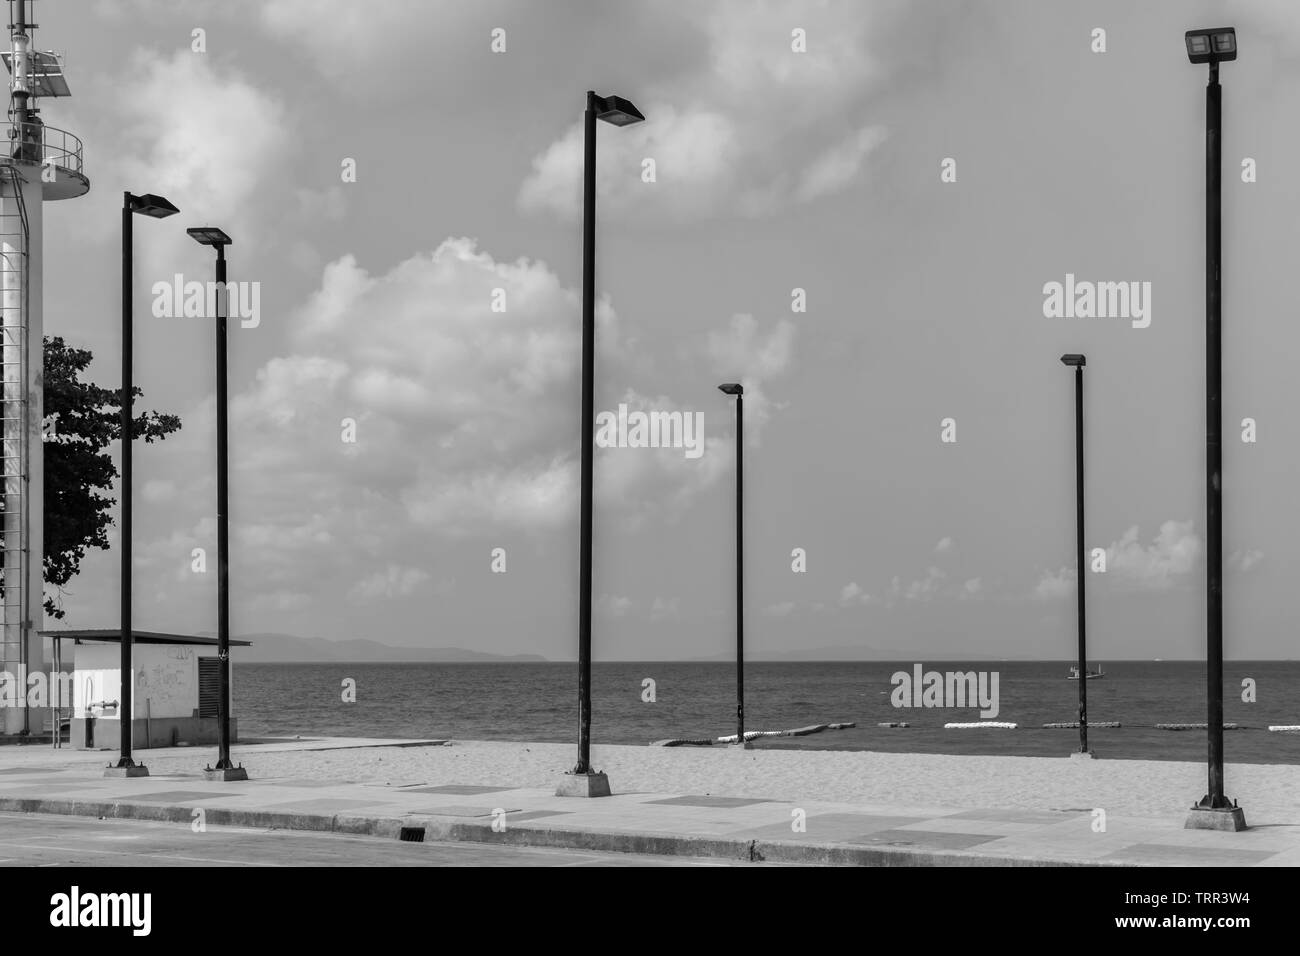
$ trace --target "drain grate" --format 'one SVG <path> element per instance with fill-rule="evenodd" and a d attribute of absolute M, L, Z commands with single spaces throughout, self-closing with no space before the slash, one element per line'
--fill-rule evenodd
<path fill-rule="evenodd" d="M 405 842 L 424 842 L 425 836 L 425 827 L 417 827 L 401 826 L 399 833 L 399 840 Z"/>

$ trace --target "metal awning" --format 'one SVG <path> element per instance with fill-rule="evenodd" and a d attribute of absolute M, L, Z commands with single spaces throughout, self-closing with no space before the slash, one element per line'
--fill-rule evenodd
<path fill-rule="evenodd" d="M 38 631 L 39 636 L 53 639 L 72 640 L 77 644 L 88 642 L 101 643 L 121 643 L 121 629 L 69 629 Z M 191 645 L 198 646 L 218 646 L 218 638 L 212 637 L 132 630 L 132 639 L 135 644 Z M 232 646 L 252 646 L 250 641 L 230 639 L 228 643 Z"/>

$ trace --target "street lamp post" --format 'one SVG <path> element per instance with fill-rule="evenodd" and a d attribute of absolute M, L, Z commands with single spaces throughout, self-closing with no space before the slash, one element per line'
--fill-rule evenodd
<path fill-rule="evenodd" d="M 1079 700 L 1080 755 L 1085 757 L 1092 756 L 1088 746 L 1086 621 L 1085 614 L 1085 582 L 1086 578 L 1085 555 L 1083 409 L 1083 369 L 1086 364 L 1086 357 L 1081 354 L 1066 354 L 1061 357 L 1062 363 L 1075 368 L 1076 505 L 1076 532 L 1078 608 L 1077 669 Z"/>
<path fill-rule="evenodd" d="M 122 387 L 120 416 L 121 446 L 121 517 L 120 665 L 121 669 L 119 719 L 121 740 L 119 761 L 106 769 L 105 776 L 148 776 L 147 767 L 132 760 L 134 722 L 133 715 L 132 627 L 131 612 L 132 582 L 132 503 L 133 379 L 133 334 L 132 311 L 133 287 L 133 214 L 163 219 L 180 211 L 165 198 L 154 194 L 134 195 L 127 191 L 124 195 L 122 211 L 122 292 L 121 309 L 122 331 Z"/>
<path fill-rule="evenodd" d="M 1206 301 L 1207 588 L 1207 690 L 1208 792 L 1190 811 L 1185 827 L 1237 831 L 1245 828 L 1244 812 L 1224 794 L 1223 730 L 1222 486 L 1221 405 L 1221 99 L 1219 64 L 1237 59 L 1235 32 L 1231 27 L 1188 31 L 1184 36 L 1189 59 L 1193 64 L 1208 63 L 1209 73 L 1206 98 Z"/>
<path fill-rule="evenodd" d="M 230 755 L 229 568 L 229 501 L 227 355 L 227 312 L 228 294 L 225 249 L 233 240 L 221 229 L 214 227 L 192 227 L 186 231 L 199 244 L 213 247 L 216 253 L 215 272 L 218 312 L 215 317 L 216 337 L 216 419 L 218 594 L 218 659 L 219 663 L 218 700 L 219 751 L 216 767 L 205 767 L 204 775 L 208 779 L 221 781 L 248 780 L 246 769 L 233 765 Z"/>
<path fill-rule="evenodd" d="M 582 384 L 579 621 L 579 750 L 577 764 L 562 779 L 557 791 L 560 796 L 604 796 L 610 793 L 607 775 L 592 770 L 590 758 L 591 682 L 592 547 L 594 407 L 594 280 L 595 258 L 596 146 L 596 120 L 600 119 L 616 126 L 626 126 L 644 120 L 644 116 L 629 101 L 617 96 L 601 97 L 588 90 L 584 122 L 584 183 L 582 337 Z"/>
<path fill-rule="evenodd" d="M 743 388 L 741 384 L 732 383 L 718 386 L 723 393 L 736 396 L 736 629 L 737 735 L 736 746 L 746 748 L 744 722 L 744 650 L 743 627 L 744 616 L 743 595 Z"/>

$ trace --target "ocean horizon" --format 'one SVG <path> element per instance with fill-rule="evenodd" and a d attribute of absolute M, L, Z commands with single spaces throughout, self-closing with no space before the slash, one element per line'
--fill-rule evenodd
<path fill-rule="evenodd" d="M 815 724 L 854 723 L 856 727 L 797 737 L 763 739 L 759 747 L 923 753 L 1063 756 L 1078 749 L 1078 729 L 1046 729 L 1043 724 L 1077 721 L 1078 682 L 1066 680 L 1070 661 L 755 661 L 746 661 L 746 731 L 786 730 Z M 324 735 L 405 738 L 442 738 L 552 742 L 576 741 L 577 693 L 574 662 L 505 662 L 439 663 L 262 663 L 235 665 L 234 708 L 241 737 Z M 719 661 L 665 662 L 594 662 L 592 671 L 593 743 L 645 745 L 657 740 L 713 738 L 735 733 L 735 663 Z M 1155 725 L 1204 723 L 1206 716 L 1204 661 L 1090 660 L 1106 677 L 1087 681 L 1089 723 L 1118 722 L 1119 728 L 1089 727 L 1089 747 L 1102 758 L 1201 761 L 1207 753 L 1205 729 L 1163 730 Z M 1224 722 L 1239 726 L 1224 733 L 1227 762 L 1300 764 L 1300 734 L 1268 732 L 1268 725 L 1300 725 L 1300 661 L 1225 661 Z M 919 662 L 925 671 L 996 674 L 996 716 L 977 706 L 894 706 L 921 702 L 919 693 L 903 695 L 891 678 L 899 672 L 910 674 Z M 1015 722 L 1017 729 L 945 729 L 946 722 Z M 355 702 L 344 701 L 347 681 L 355 681 Z"/>

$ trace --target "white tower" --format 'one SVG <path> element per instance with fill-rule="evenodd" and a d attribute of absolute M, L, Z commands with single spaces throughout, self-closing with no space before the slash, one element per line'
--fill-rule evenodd
<path fill-rule="evenodd" d="M 40 632 L 43 621 L 43 403 L 42 202 L 80 197 L 90 189 L 83 171 L 82 143 L 73 135 L 42 124 L 36 104 L 40 98 L 70 95 L 57 54 L 33 51 L 30 33 L 36 28 L 28 16 L 35 0 L 9 0 L 11 47 L 3 56 L 11 76 L 11 95 L 8 113 L 8 145 L 0 144 L 0 310 L 0 445 L 3 449 L 0 472 L 3 509 L 2 540 L 3 594 L 0 671 L 10 676 L 7 706 L 0 707 L 0 734 L 42 734 L 51 711 L 26 705 L 27 674 L 44 669 Z"/>

